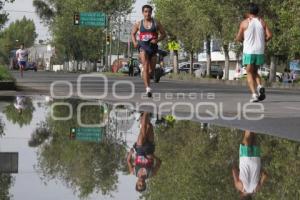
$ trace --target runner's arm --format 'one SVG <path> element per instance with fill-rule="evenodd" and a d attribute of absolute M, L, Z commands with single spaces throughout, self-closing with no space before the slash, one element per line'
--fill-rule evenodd
<path fill-rule="evenodd" d="M 240 180 L 239 179 L 239 174 L 238 170 L 236 166 L 235 165 L 232 169 L 232 172 L 234 183 L 235 188 L 239 191 L 243 191 L 243 186 Z"/>
<path fill-rule="evenodd" d="M 144 139 L 145 138 L 146 138 L 148 123 L 150 122 L 149 113 L 145 112 L 144 112 L 141 119 L 141 133 Z"/>
<path fill-rule="evenodd" d="M 263 171 L 262 169 L 261 174 L 260 180 L 255 190 L 256 192 L 261 189 L 261 188 L 266 181 L 268 177 L 268 175 L 266 171 L 264 169 Z"/>
<path fill-rule="evenodd" d="M 158 20 L 157 23 L 158 29 L 160 36 L 159 34 L 158 42 L 159 42 L 165 39 L 167 35 L 165 30 L 162 25 Z"/>
<path fill-rule="evenodd" d="M 267 41 L 271 40 L 272 36 L 272 33 L 268 25 L 265 23 L 265 27 L 266 41 Z"/>
<path fill-rule="evenodd" d="M 133 27 L 131 34 L 131 38 L 135 47 L 137 47 L 137 42 L 136 35 L 139 30 L 139 22 L 137 22 Z"/>
<path fill-rule="evenodd" d="M 235 40 L 239 42 L 243 42 L 244 38 L 244 33 L 243 22 L 242 22 L 239 27 L 239 30 L 236 36 Z"/>
<path fill-rule="evenodd" d="M 127 163 L 130 174 L 133 174 L 133 166 L 131 162 L 132 155 L 134 152 L 132 148 L 128 154 L 127 159 Z"/>
<path fill-rule="evenodd" d="M 159 171 L 161 164 L 162 163 L 160 159 L 154 155 L 153 156 L 156 162 L 155 166 L 153 170 L 152 176 L 156 176 L 158 171 Z"/>
<path fill-rule="evenodd" d="M 16 52 L 16 57 L 17 61 L 19 57 L 19 52 L 17 50 Z"/>

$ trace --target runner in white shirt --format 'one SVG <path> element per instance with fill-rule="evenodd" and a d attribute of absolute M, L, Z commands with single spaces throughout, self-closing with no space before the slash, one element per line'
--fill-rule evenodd
<path fill-rule="evenodd" d="M 239 31 L 236 37 L 236 41 L 243 42 L 243 65 L 245 65 L 247 70 L 247 79 L 249 87 L 252 93 L 252 97 L 249 102 L 256 102 L 264 100 L 266 98 L 265 94 L 265 90 L 261 83 L 261 78 L 258 72 L 258 68 L 263 65 L 265 61 L 264 57 L 265 47 L 265 43 L 272 38 L 272 34 L 268 26 L 262 18 L 258 17 L 259 9 L 257 5 L 253 3 L 250 3 L 249 8 L 249 12 L 247 15 L 246 19 L 241 22 L 240 26 Z"/>
<path fill-rule="evenodd" d="M 24 48 L 24 44 L 21 44 L 19 51 L 18 49 L 16 53 L 16 58 L 17 58 L 20 71 L 21 76 L 23 79 L 23 71 L 24 71 L 27 64 L 28 56 L 28 51 Z"/>
<path fill-rule="evenodd" d="M 240 156 L 239 163 L 239 170 L 235 165 L 232 170 L 235 188 L 240 192 L 241 199 L 251 199 L 251 196 L 257 192 L 261 188 L 263 184 L 266 180 L 267 176 L 266 172 L 262 169 L 261 164 L 260 147 L 256 143 L 256 138 L 255 133 L 251 133 L 250 131 L 245 131 L 244 137 L 241 146 L 240 144 L 239 155 Z"/>

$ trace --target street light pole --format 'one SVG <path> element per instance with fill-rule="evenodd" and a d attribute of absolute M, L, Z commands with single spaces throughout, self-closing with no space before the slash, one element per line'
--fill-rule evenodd
<path fill-rule="evenodd" d="M 121 18 L 119 18 L 118 21 L 118 37 L 117 52 L 117 61 L 119 64 L 119 57 L 120 51 L 119 53 L 120 49 L 120 33 L 121 29 L 120 31 L 121 22 L 120 24 Z"/>

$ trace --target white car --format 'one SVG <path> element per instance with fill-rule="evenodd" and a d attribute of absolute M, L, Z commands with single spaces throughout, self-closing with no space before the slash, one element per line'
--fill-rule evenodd
<path fill-rule="evenodd" d="M 235 73 L 234 79 L 237 80 L 247 75 L 247 72 L 246 67 L 242 66 L 244 67 L 239 66 L 241 67 L 237 67 Z M 270 68 L 263 66 L 258 69 L 258 72 L 262 78 L 268 78 L 270 73 Z M 278 82 L 282 81 L 282 78 L 283 74 L 279 72 L 276 72 L 276 82 Z"/>
<path fill-rule="evenodd" d="M 268 79 L 270 72 L 270 68 L 264 66 L 262 67 L 258 70 L 258 73 L 263 77 L 267 77 Z M 277 72 L 276 73 L 276 82 L 281 82 L 282 80 L 283 73 Z"/>

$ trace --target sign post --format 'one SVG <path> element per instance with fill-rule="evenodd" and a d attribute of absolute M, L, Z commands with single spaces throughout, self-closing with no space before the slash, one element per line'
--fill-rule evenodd
<path fill-rule="evenodd" d="M 82 13 L 78 13 L 74 14 L 74 25 L 84 26 L 95 27 L 106 27 L 107 25 L 106 14 L 101 12 L 80 12 Z"/>

